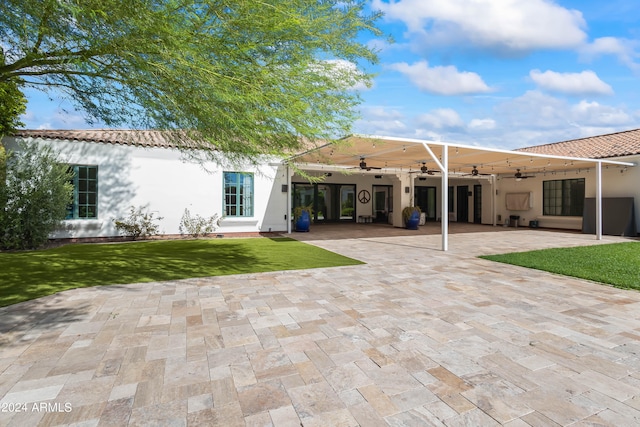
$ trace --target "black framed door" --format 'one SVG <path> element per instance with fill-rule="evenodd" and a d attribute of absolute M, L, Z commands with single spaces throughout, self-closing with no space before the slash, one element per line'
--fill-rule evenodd
<path fill-rule="evenodd" d="M 469 222 L 469 196 L 468 194 L 469 190 L 469 186 L 457 186 L 457 213 L 456 217 L 458 222 Z"/>
<path fill-rule="evenodd" d="M 393 210 L 393 186 L 383 186 L 373 185 L 373 214 L 375 222 L 388 223 L 389 219 L 389 215 Z"/>
<path fill-rule="evenodd" d="M 437 205 L 436 200 L 436 187 L 417 186 L 419 187 L 415 187 L 415 206 L 418 206 L 425 215 L 427 220 L 432 221 L 436 220 Z"/>
<path fill-rule="evenodd" d="M 293 183 L 293 195 L 292 207 L 305 206 L 312 206 L 314 215 L 314 221 L 322 222 L 343 221 L 355 221 L 355 192 L 356 186 L 352 184 L 309 184 Z"/>
<path fill-rule="evenodd" d="M 482 185 L 474 185 L 474 194 L 473 198 L 474 210 L 474 223 L 478 224 L 482 224 Z"/>

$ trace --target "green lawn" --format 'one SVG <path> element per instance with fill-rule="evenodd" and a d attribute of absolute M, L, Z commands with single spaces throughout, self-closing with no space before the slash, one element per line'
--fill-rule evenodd
<path fill-rule="evenodd" d="M 106 285 L 170 280 L 199 277 L 351 265 L 363 263 L 289 238 L 247 238 L 243 239 L 222 239 L 136 242 L 109 244 L 75 244 L 39 251 L 0 253 L 0 307 L 56 293 L 67 289 Z"/>
<path fill-rule="evenodd" d="M 480 256 L 485 259 L 581 278 L 612 285 L 619 288 L 640 290 L 640 242 L 627 242 L 623 243 L 609 244 L 567 248 L 560 248 L 496 255 Z"/>

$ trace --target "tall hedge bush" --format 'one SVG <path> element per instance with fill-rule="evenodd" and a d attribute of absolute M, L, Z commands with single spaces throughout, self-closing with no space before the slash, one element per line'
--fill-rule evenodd
<path fill-rule="evenodd" d="M 68 206 L 71 202 L 73 189 L 71 182 L 73 175 L 69 170 L 68 165 L 60 163 L 57 154 L 49 147 L 23 143 L 17 151 L 0 150 L 0 250 L 11 250 L 34 249 L 44 245 L 48 240 L 49 235 L 57 228 L 66 215 Z"/>

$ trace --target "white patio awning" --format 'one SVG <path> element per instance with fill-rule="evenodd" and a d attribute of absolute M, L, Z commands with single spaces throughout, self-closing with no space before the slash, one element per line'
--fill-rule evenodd
<path fill-rule="evenodd" d="M 444 153 L 448 153 L 448 174 L 469 174 L 475 165 L 481 174 L 508 175 L 515 174 L 518 169 L 523 173 L 539 173 L 593 168 L 596 163 L 620 167 L 629 167 L 635 164 L 605 159 L 594 159 L 547 155 L 516 151 L 486 148 L 443 142 L 379 136 L 369 136 L 355 135 L 340 140 L 336 143 L 327 144 L 292 157 L 290 160 L 306 169 L 326 169 L 329 165 L 336 170 L 353 168 L 359 165 L 360 159 L 364 159 L 368 167 L 380 168 L 389 173 L 419 170 L 424 163 L 430 170 L 439 170 L 436 158 L 441 162 Z M 432 158 L 428 149 L 433 153 L 436 159 Z"/>
<path fill-rule="evenodd" d="M 539 154 L 519 151 L 485 148 L 445 142 L 380 136 L 353 135 L 332 143 L 326 144 L 294 156 L 287 160 L 303 170 L 345 171 L 356 170 L 360 173 L 382 174 L 387 173 L 406 173 L 420 170 L 424 165 L 430 170 L 441 172 L 442 188 L 447 188 L 450 175 L 469 177 L 475 168 L 480 176 L 487 174 L 495 176 L 502 175 L 529 174 L 596 169 L 596 238 L 602 239 L 602 227 L 601 202 L 602 197 L 601 172 L 602 167 L 632 167 L 636 164 L 606 159 L 595 159 Z M 445 210 L 447 206 L 447 192 L 443 190 L 441 203 L 442 233 L 442 249 L 447 250 L 448 229 L 447 216 Z M 367 165 L 364 169 L 360 169 L 361 161 Z"/>

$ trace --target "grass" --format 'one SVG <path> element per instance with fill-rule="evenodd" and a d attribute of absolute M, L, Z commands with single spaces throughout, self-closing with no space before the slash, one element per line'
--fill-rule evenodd
<path fill-rule="evenodd" d="M 224 239 L 134 242 L 114 244 L 75 244 L 39 251 L 0 253 L 0 306 L 5 306 L 74 288 L 182 279 L 187 278 L 339 266 L 362 264 L 362 262 L 346 257 L 288 238 L 248 238 L 244 239 Z"/>
<path fill-rule="evenodd" d="M 567 248 L 558 248 L 497 255 L 481 256 L 481 258 L 555 273 L 612 285 L 619 288 L 640 290 L 640 242 L 625 242 L 619 243 Z"/>

